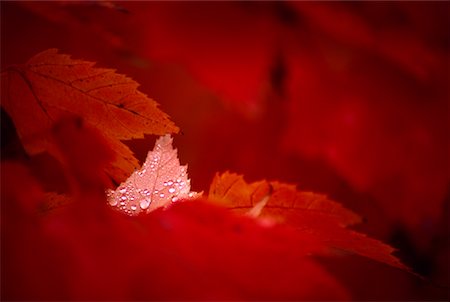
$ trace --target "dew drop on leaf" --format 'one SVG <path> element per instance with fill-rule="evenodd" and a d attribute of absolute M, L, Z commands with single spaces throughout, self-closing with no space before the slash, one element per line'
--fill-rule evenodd
<path fill-rule="evenodd" d="M 177 154 L 177 150 L 172 147 L 172 143 L 173 139 L 169 134 L 161 137 L 156 141 L 154 149 L 149 152 L 146 160 L 141 169 L 134 171 L 129 178 L 114 191 L 110 190 L 107 191 L 107 197 L 109 205 L 129 215 L 137 215 L 142 212 L 147 213 L 152 211 L 160 207 L 165 207 L 181 199 L 186 199 L 193 198 L 198 194 L 195 192 L 190 192 L 190 181 L 187 177 L 187 166 L 181 166 Z M 179 187 L 174 187 L 174 179 Z M 150 166 L 150 169 L 145 168 Z"/>
<path fill-rule="evenodd" d="M 141 201 L 140 204 L 140 208 L 144 210 L 148 208 L 150 204 L 150 199 L 145 199 Z"/>

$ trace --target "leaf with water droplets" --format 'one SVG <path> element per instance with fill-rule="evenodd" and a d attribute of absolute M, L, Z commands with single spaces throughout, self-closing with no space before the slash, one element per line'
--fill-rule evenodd
<path fill-rule="evenodd" d="M 177 154 L 177 150 L 172 147 L 172 143 L 173 139 L 169 134 L 161 137 L 156 141 L 154 149 L 148 153 L 146 160 L 140 170 L 136 170 L 131 176 L 114 191 L 109 189 L 107 192 L 108 202 L 112 206 L 130 215 L 137 215 L 143 212 L 147 213 L 161 207 L 165 207 L 181 199 L 186 199 L 195 197 L 198 193 L 190 191 L 190 180 L 187 175 L 187 166 L 181 166 Z"/>

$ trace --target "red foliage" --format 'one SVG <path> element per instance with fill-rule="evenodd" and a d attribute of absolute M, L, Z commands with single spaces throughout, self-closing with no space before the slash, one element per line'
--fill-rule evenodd
<path fill-rule="evenodd" d="M 448 3 L 371 2 L 353 3 L 253 2 L 214 3 L 106 2 L 62 2 L 1 2 L 2 68 L 25 62 L 36 53 L 56 47 L 79 58 L 116 68 L 141 83 L 140 89 L 159 102 L 185 134 L 176 138 L 181 160 L 188 163 L 194 190 L 206 189 L 217 171 L 237 171 L 250 180 L 270 179 L 299 184 L 299 189 L 324 193 L 364 216 L 368 222 L 358 228 L 400 249 L 399 257 L 432 281 L 428 285 L 407 274 L 353 257 L 320 260 L 333 274 L 333 278 L 308 257 L 294 257 L 305 251 L 291 239 L 297 234 L 284 226 L 266 230 L 252 220 L 231 215 L 222 209 L 206 204 L 181 204 L 168 211 L 158 211 L 136 221 L 110 212 L 97 194 L 106 182 L 99 168 L 109 157 L 107 148 L 93 151 L 89 166 L 77 155 L 86 145 L 75 143 L 78 138 L 95 144 L 97 135 L 83 125 L 80 133 L 67 121 L 60 146 L 67 163 L 56 171 L 39 156 L 26 157 L 12 125 L 2 111 L 2 299 L 197 299 L 322 299 L 347 297 L 344 287 L 354 299 L 363 300 L 448 300 L 448 194 L 449 190 L 448 135 Z M 9 158 L 19 159 L 33 170 L 46 189 L 56 187 L 67 193 L 57 185 L 68 175 L 71 190 L 85 196 L 85 202 L 75 202 L 40 216 L 35 212 L 52 208 L 39 186 L 22 166 L 5 162 Z M 153 144 L 153 137 L 126 143 L 142 161 Z M 320 298 L 316 285 L 329 287 L 330 296 Z M 23 83 L 15 90 L 27 98 L 28 91 Z M 305 237 L 309 247 L 315 247 L 314 240 Z M 242 239 L 241 228 L 250 234 Z M 25 106 L 29 113 L 33 117 L 33 108 Z"/>
<path fill-rule="evenodd" d="M 148 215 L 137 217 L 128 217 L 107 207 L 106 201 L 93 195 L 83 195 L 82 199 L 43 217 L 30 216 L 20 202 L 23 198 L 35 204 L 41 201 L 40 196 L 30 190 L 24 191 L 22 186 L 37 186 L 24 167 L 16 164 L 3 163 L 3 174 L 16 175 L 21 179 L 6 180 L 1 186 L 9 189 L 1 197 L 6 206 L 2 212 L 2 273 L 2 299 L 37 300 L 131 300 L 174 300 L 201 299 L 278 300 L 345 299 L 349 296 L 336 280 L 307 255 L 318 248 L 313 238 L 306 234 L 301 235 L 282 226 L 266 228 L 250 218 L 230 214 L 226 209 L 217 207 L 200 200 L 181 202 L 164 211 L 158 210 Z"/>
<path fill-rule="evenodd" d="M 321 243 L 323 250 L 335 249 L 361 255 L 390 265 L 401 269 L 410 270 L 391 254 L 395 250 L 388 245 L 346 228 L 351 225 L 360 223 L 361 219 L 358 215 L 343 207 L 339 204 L 320 195 L 309 192 L 296 191 L 295 186 L 276 182 L 261 181 L 249 184 L 244 181 L 242 176 L 227 173 L 215 177 L 210 187 L 209 198 L 218 201 L 231 209 L 257 217 L 291 225 L 300 233 L 312 234 L 317 241 Z"/>
<path fill-rule="evenodd" d="M 59 157 L 54 151 L 49 131 L 57 121 L 67 116 L 82 116 L 84 120 L 89 126 L 100 130 L 103 136 L 102 140 L 107 141 L 115 156 L 112 164 L 108 169 L 109 176 L 119 182 L 124 181 L 133 170 L 137 168 L 138 163 L 131 150 L 120 141 L 136 138 L 143 138 L 145 134 L 156 134 L 177 133 L 179 130 L 157 106 L 157 103 L 138 90 L 139 84 L 130 78 L 117 73 L 112 69 L 99 68 L 93 67 L 94 63 L 81 60 L 74 60 L 70 56 L 58 53 L 58 49 L 50 49 L 34 55 L 25 65 L 12 66 L 2 73 L 2 106 L 12 118 L 25 150 L 32 155 L 47 151 L 54 156 Z"/>

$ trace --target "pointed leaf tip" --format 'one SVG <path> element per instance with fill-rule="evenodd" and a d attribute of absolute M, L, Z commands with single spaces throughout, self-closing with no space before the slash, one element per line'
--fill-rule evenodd
<path fill-rule="evenodd" d="M 336 202 L 329 199 L 324 195 L 296 190 L 296 186 L 273 181 L 264 180 L 252 183 L 247 183 L 242 176 L 234 173 L 226 172 L 222 174 L 216 174 L 209 189 L 209 199 L 218 202 L 235 211 L 264 219 L 269 219 L 295 227 L 300 232 L 306 232 L 315 236 L 325 247 L 357 254 L 404 270 L 411 271 L 393 255 L 394 249 L 388 245 L 359 233 L 345 228 L 361 221 L 360 216 Z"/>
<path fill-rule="evenodd" d="M 198 193 L 190 191 L 190 180 L 187 174 L 187 166 L 181 166 L 177 155 L 177 151 L 172 146 L 173 139 L 170 135 L 160 136 L 156 142 L 153 150 L 148 152 L 146 160 L 140 169 L 135 171 L 131 176 L 114 191 L 109 189 L 107 192 L 107 198 L 110 205 L 129 215 L 137 215 L 141 213 L 147 213 L 161 207 L 166 207 L 179 200 L 194 198 Z"/>

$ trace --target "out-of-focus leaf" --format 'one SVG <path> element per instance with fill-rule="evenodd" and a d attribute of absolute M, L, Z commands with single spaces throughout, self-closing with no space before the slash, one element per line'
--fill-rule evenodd
<path fill-rule="evenodd" d="M 448 5 L 440 2 L 428 3 L 413 3 L 399 2 L 387 4 L 368 2 L 357 5 L 292 2 L 288 4 L 308 26 L 301 24 L 296 29 L 296 36 L 302 35 L 303 39 L 290 44 L 285 57 L 289 72 L 286 85 L 290 99 L 286 131 L 283 135 L 283 145 L 290 151 L 310 160 L 322 160 L 335 170 L 354 190 L 371 196 L 375 208 L 380 209 L 378 225 L 379 235 L 388 237 L 383 229 L 406 228 L 412 236 L 416 247 L 425 250 L 432 240 L 430 233 L 438 233 L 439 224 L 449 185 L 448 162 L 448 80 L 449 76 L 448 59 Z"/>
<path fill-rule="evenodd" d="M 61 194 L 54 192 L 47 192 L 44 194 L 44 198 L 42 203 L 39 207 L 39 211 L 45 214 L 53 210 L 70 204 L 73 202 L 73 198 L 65 194 Z"/>
<path fill-rule="evenodd" d="M 116 212 L 107 207 L 97 207 L 96 203 L 105 205 L 107 201 L 87 190 L 82 196 L 92 202 L 75 202 L 46 216 L 31 216 L 19 208 L 13 211 L 12 207 L 2 207 L 2 299 L 9 300 L 223 300 L 342 300 L 350 298 L 345 288 L 308 255 L 320 247 L 311 234 L 295 232 L 290 228 L 279 225 L 267 227 L 250 218 L 234 214 L 225 209 L 200 200 L 177 203 L 169 209 L 131 218 Z M 32 177 L 27 177 L 14 167 L 5 166 L 1 173 L 16 173 L 21 179 L 2 177 L 2 185 L 16 183 L 9 194 L 2 194 L 2 202 L 11 205 L 18 204 L 12 198 L 23 196 L 35 203 L 42 199 L 31 191 L 22 189 L 22 185 L 33 181 Z"/>

